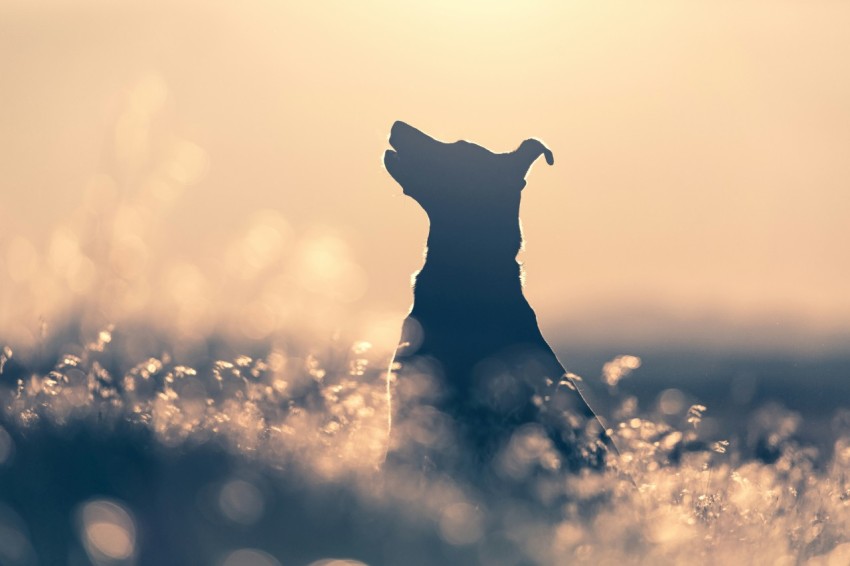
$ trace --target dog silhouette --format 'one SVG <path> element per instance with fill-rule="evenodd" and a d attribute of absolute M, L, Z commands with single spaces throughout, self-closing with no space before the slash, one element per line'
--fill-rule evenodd
<path fill-rule="evenodd" d="M 538 329 L 537 317 L 522 293 L 521 266 L 515 258 L 523 244 L 518 210 L 527 172 L 541 154 L 553 166 L 553 153 L 536 139 L 525 140 L 514 152 L 497 154 L 468 141 L 441 142 L 399 120 L 393 124 L 383 165 L 392 177 L 426 212 L 430 223 L 424 267 L 415 275 L 413 307 L 403 324 L 401 341 L 394 358 L 395 398 L 406 406 L 414 396 L 419 402 L 418 413 L 427 415 L 413 439 L 422 438 L 422 428 L 431 429 L 425 439 L 447 451 L 462 452 L 480 465 L 491 461 L 519 431 L 535 427 L 551 439 L 562 463 L 572 469 L 601 466 L 610 441 L 600 423 Z M 445 430 L 455 434 L 446 441 Z"/>

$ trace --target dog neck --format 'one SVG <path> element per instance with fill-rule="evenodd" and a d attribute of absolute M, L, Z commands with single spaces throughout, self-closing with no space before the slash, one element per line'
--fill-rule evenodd
<path fill-rule="evenodd" d="M 467 308 L 463 305 L 492 305 L 496 309 L 500 302 L 520 300 L 522 293 L 520 270 L 516 257 L 521 247 L 522 237 L 519 218 L 520 192 L 503 191 L 497 186 L 488 191 L 478 187 L 456 195 L 445 203 L 440 200 L 420 202 L 428 215 L 429 225 L 425 264 L 417 275 L 414 290 L 415 305 L 425 303 L 437 309 L 441 304 L 444 308 Z M 439 194 L 439 189 L 434 189 L 433 194 Z"/>
<path fill-rule="evenodd" d="M 415 299 L 423 300 L 468 301 L 497 301 L 522 295 L 521 267 L 516 258 L 521 246 L 521 237 L 518 219 L 514 229 L 493 231 L 489 230 L 451 234 L 432 229 L 429 234 L 424 266 L 416 276 L 414 290 Z"/>

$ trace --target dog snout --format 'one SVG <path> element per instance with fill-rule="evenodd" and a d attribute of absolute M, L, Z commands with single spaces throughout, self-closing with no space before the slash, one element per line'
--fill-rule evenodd
<path fill-rule="evenodd" d="M 389 139 L 389 144 L 398 152 L 404 154 L 410 153 L 415 155 L 419 155 L 432 149 L 438 142 L 426 134 L 404 122 L 400 121 L 396 121 L 392 126 Z"/>

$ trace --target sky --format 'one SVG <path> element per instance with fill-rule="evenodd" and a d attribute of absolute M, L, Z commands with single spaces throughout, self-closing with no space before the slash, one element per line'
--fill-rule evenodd
<path fill-rule="evenodd" d="M 442 140 L 468 139 L 498 152 L 513 150 L 524 138 L 539 137 L 555 152 L 555 167 L 538 164 L 528 175 L 521 214 L 525 240 L 526 293 L 548 337 L 579 343 L 710 345 L 814 352 L 845 349 L 850 340 L 850 221 L 850 34 L 850 4 L 842 2 L 545 2 L 541 1 L 399 2 L 64 2 L 5 2 L 0 9 L 0 284 L 6 288 L 0 311 L 6 333 L 21 318 L 36 320 L 68 307 L 63 292 L 83 299 L 106 289 L 137 297 L 135 313 L 159 297 L 160 284 L 186 315 L 186 326 L 200 324 L 229 297 L 266 297 L 244 312 L 268 321 L 245 333 L 258 337 L 287 321 L 282 302 L 306 290 L 315 313 L 325 301 L 400 323 L 411 301 L 410 276 L 421 264 L 428 219 L 381 167 L 390 127 L 399 118 Z M 111 203 L 113 247 L 99 253 L 92 212 Z M 39 274 L 48 272 L 60 283 L 47 285 Z M 106 288 L 94 284 L 107 270 Z M 237 283 L 220 283 L 225 271 Z"/>

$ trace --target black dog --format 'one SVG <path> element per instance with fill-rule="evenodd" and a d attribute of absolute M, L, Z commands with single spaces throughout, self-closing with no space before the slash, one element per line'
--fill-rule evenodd
<path fill-rule="evenodd" d="M 420 405 L 437 410 L 443 422 L 418 426 L 432 429 L 425 437 L 445 450 L 472 453 L 477 465 L 489 463 L 520 429 L 539 425 L 554 443 L 562 462 L 572 469 L 601 466 L 610 441 L 595 416 L 541 334 L 534 313 L 522 293 L 521 268 L 516 258 L 522 243 L 519 215 L 521 192 L 526 184 L 524 177 L 534 161 L 542 154 L 552 166 L 553 155 L 539 140 L 527 139 L 513 153 L 497 154 L 470 142 L 443 143 L 404 123 L 394 123 L 384 161 L 386 169 L 408 195 L 421 205 L 430 220 L 426 262 L 415 278 L 413 307 L 403 326 L 401 343 L 395 355 L 398 395 L 406 405 L 411 397 L 419 397 Z M 433 387 L 424 394 L 421 386 L 409 386 L 410 381 L 425 374 Z M 450 440 L 440 437 L 445 427 L 454 432 Z"/>

